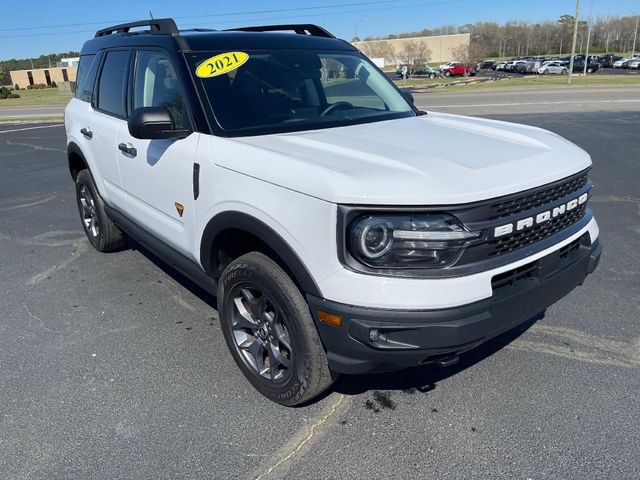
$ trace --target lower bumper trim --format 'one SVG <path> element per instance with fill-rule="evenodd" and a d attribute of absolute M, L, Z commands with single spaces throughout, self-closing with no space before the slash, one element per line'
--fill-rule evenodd
<path fill-rule="evenodd" d="M 351 306 L 307 295 L 308 300 L 328 356 L 331 369 L 339 373 L 362 373 L 395 370 L 428 362 L 433 358 L 462 353 L 534 317 L 582 283 L 587 275 L 597 268 L 602 249 L 598 242 L 591 244 L 588 233 L 573 243 L 528 265 L 494 277 L 492 298 L 457 307 L 433 310 L 392 310 Z M 331 326 L 318 321 L 317 309 L 340 315 L 344 319 L 340 327 Z"/>

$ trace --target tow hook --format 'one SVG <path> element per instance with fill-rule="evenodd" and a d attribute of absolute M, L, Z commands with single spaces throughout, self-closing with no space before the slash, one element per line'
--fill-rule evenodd
<path fill-rule="evenodd" d="M 446 356 L 439 357 L 435 359 L 434 358 L 434 363 L 439 367 L 443 368 L 452 366 L 458 363 L 459 359 L 459 355 L 448 355 Z"/>

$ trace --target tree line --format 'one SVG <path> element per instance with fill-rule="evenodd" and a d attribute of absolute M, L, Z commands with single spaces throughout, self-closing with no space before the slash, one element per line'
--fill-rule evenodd
<path fill-rule="evenodd" d="M 569 54 L 575 22 L 575 17 L 571 15 L 562 15 L 559 19 L 552 21 L 533 22 L 521 21 L 509 21 L 501 25 L 495 22 L 478 22 L 461 26 L 447 25 L 436 28 L 390 35 L 383 37 L 367 37 L 362 40 L 377 40 L 466 33 L 471 34 L 471 44 L 473 49 L 483 52 L 485 56 L 494 57 L 528 56 L 554 54 Z M 589 52 L 597 53 L 614 52 L 628 53 L 632 51 L 638 52 L 640 37 L 633 46 L 636 17 L 624 16 L 622 17 L 601 17 L 593 19 L 591 35 L 589 42 Z M 584 53 L 587 46 L 588 22 L 583 19 L 578 24 L 576 51 Z M 354 41 L 361 40 L 354 37 Z"/>

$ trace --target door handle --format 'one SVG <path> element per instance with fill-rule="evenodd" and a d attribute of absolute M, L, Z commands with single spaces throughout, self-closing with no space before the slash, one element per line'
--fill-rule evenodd
<path fill-rule="evenodd" d="M 87 128 L 82 128 L 80 131 L 81 134 L 87 138 L 90 139 L 93 137 L 93 134 L 91 130 Z"/>
<path fill-rule="evenodd" d="M 134 157 L 137 155 L 137 151 L 135 147 L 131 146 L 131 144 L 120 143 L 118 146 L 119 150 L 120 150 L 125 153 Z"/>

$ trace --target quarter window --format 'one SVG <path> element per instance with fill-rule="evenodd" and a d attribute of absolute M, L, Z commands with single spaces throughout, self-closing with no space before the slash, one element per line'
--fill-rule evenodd
<path fill-rule="evenodd" d="M 97 108 L 105 112 L 122 117 L 124 117 L 124 95 L 126 82 L 125 82 L 129 52 L 125 51 L 112 51 L 107 53 L 101 73 L 98 86 L 98 95 Z"/>
<path fill-rule="evenodd" d="M 169 58 L 165 53 L 157 51 L 138 51 L 135 72 L 133 104 L 134 109 L 145 107 L 163 107 L 169 110 L 174 120 L 176 129 L 181 130 L 189 128 L 188 112 L 185 99 L 184 89 Z"/>

